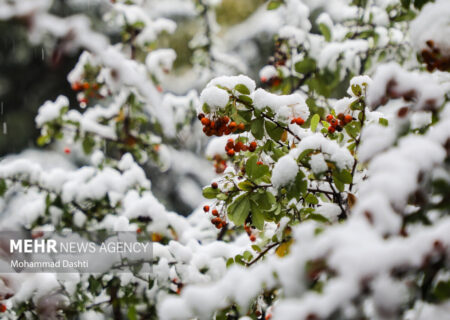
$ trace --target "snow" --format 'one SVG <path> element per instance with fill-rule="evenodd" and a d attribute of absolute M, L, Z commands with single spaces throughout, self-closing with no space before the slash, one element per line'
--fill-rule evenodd
<path fill-rule="evenodd" d="M 354 160 L 351 154 L 346 148 L 342 148 L 334 141 L 326 139 L 322 134 L 318 133 L 303 138 L 297 146 L 290 151 L 290 155 L 295 159 L 304 151 L 309 149 L 314 150 L 319 150 L 323 155 L 325 160 L 333 162 L 341 169 L 349 169 L 353 164 Z"/>
<path fill-rule="evenodd" d="M 299 170 L 298 166 L 296 162 L 289 154 L 280 158 L 275 165 L 272 172 L 272 176 L 271 180 L 273 185 L 278 188 L 279 187 L 287 185 L 294 180 Z"/>
<path fill-rule="evenodd" d="M 213 79 L 208 83 L 206 87 L 208 88 L 212 87 L 219 86 L 223 87 L 236 93 L 234 89 L 236 85 L 241 84 L 247 87 L 251 93 L 255 90 L 256 86 L 255 82 L 251 79 L 248 77 L 244 75 L 240 75 L 236 76 L 223 76 L 217 77 Z"/>
<path fill-rule="evenodd" d="M 275 77 L 279 74 L 278 73 L 275 67 L 271 65 L 266 65 L 260 70 L 259 75 L 261 81 L 267 81 L 274 77 Z"/>
<path fill-rule="evenodd" d="M 206 87 L 202 92 L 200 96 L 200 100 L 202 103 L 206 103 L 211 109 L 213 112 L 214 110 L 223 108 L 226 106 L 229 100 L 229 94 L 224 90 L 217 87 Z"/>
<path fill-rule="evenodd" d="M 146 58 L 145 62 L 147 67 L 150 72 L 154 73 L 159 77 L 162 73 L 170 71 L 174 62 L 176 58 L 176 52 L 172 49 L 158 49 L 149 53 Z"/>
<path fill-rule="evenodd" d="M 412 107 L 417 110 L 424 109 L 435 109 L 443 103 L 444 91 L 443 86 L 438 83 L 432 75 L 423 73 L 405 71 L 397 63 L 389 63 L 387 64 L 379 65 L 376 70 L 375 75 L 372 77 L 373 81 L 368 89 L 367 96 L 367 102 L 373 109 L 383 104 L 388 94 L 397 97 L 404 95 L 416 97 Z"/>
<path fill-rule="evenodd" d="M 259 88 L 254 92 L 253 99 L 254 105 L 256 109 L 262 110 L 267 107 L 280 116 L 282 120 L 286 120 L 290 118 L 298 117 L 302 117 L 306 121 L 310 114 L 308 106 L 306 104 L 304 98 L 300 94 L 296 93 L 288 95 L 277 95 L 269 92 L 263 89 Z"/>
<path fill-rule="evenodd" d="M 324 158 L 323 154 L 319 153 L 311 156 L 310 165 L 313 172 L 314 173 L 316 174 L 324 172 L 328 169 L 328 167 Z"/>
<path fill-rule="evenodd" d="M 278 33 L 280 38 L 287 39 L 288 39 L 289 43 L 292 47 L 296 47 L 304 43 L 306 39 L 306 35 L 305 31 L 302 30 L 293 26 L 288 25 L 281 28 Z"/>
<path fill-rule="evenodd" d="M 321 204 L 316 210 L 317 213 L 323 216 L 332 222 L 336 222 L 338 221 L 338 217 L 341 212 L 341 210 L 337 204 L 331 203 L 321 203 Z"/>
<path fill-rule="evenodd" d="M 71 83 L 84 80 L 86 64 L 101 70 L 96 77 L 106 98 L 82 111 L 73 109 L 61 116 L 63 122 L 76 122 L 64 126 L 64 143 L 73 147 L 74 130 L 95 136 L 98 149 L 103 139 L 115 140 L 119 132 L 114 119 L 132 93 L 143 107 L 152 127 L 161 125 L 162 137 L 145 131 L 151 143 L 161 144 L 158 154 L 166 178 L 157 182 L 172 187 L 165 188 L 193 207 L 193 211 L 187 218 L 168 210 L 151 191 L 152 185 L 146 174 L 153 175 L 153 167 L 139 166 L 129 153 L 113 160 L 111 150 L 95 150 L 90 158 L 75 159 L 80 167 L 52 165 L 53 157 L 34 159 L 23 154 L 0 162 L 0 178 L 5 178 L 9 188 L 4 199 L 0 199 L 2 227 L 29 228 L 39 217 L 47 218 L 46 197 L 48 192 L 52 200 L 60 197 L 75 226 L 86 229 L 137 230 L 136 218 L 148 217 L 150 222 L 138 226 L 164 240 L 154 242 L 153 269 L 138 271 L 139 278 L 128 274 L 118 275 L 122 285 L 134 285 L 151 307 L 155 307 L 160 319 L 211 319 L 217 311 L 235 304 L 243 316 L 254 306 L 274 319 L 333 318 L 340 309 L 344 318 L 357 318 L 360 306 L 368 318 L 395 319 L 412 304 L 410 292 L 417 283 L 411 282 L 428 257 L 438 254 L 437 244 L 450 247 L 450 221 L 440 209 L 426 210 L 432 225 L 404 225 L 404 218 L 421 208 L 410 201 L 417 191 L 424 192 L 436 178 L 448 179 L 446 143 L 450 137 L 450 103 L 441 108 L 450 86 L 448 74 L 443 72 L 422 73 L 409 44 L 410 39 L 419 50 L 430 36 L 440 48 L 448 48 L 448 3 L 441 0 L 426 5 L 412 24 L 410 38 L 407 31 L 408 22 L 390 22 L 385 8 L 398 2 L 393 0 L 374 0 L 363 12 L 344 0 L 285 0 L 278 10 L 267 12 L 264 4 L 249 18 L 235 26 L 221 29 L 215 20 L 215 12 L 209 11 L 206 20 L 211 24 L 210 55 L 200 56 L 185 76 L 167 75 L 176 57 L 172 49 L 150 50 L 161 32 L 174 32 L 178 20 L 199 18 L 200 11 L 188 0 L 117 1 L 107 5 L 109 23 L 121 30 L 127 23 L 143 22 L 143 29 L 135 39 L 139 52 L 149 52 L 147 57 L 131 58 L 129 43 L 110 44 L 107 37 L 91 29 L 89 20 L 81 16 L 60 18 L 48 13 L 50 1 L 0 1 L 0 19 L 28 16 L 31 22 L 29 36 L 34 43 L 59 38 L 64 54 L 86 49 L 68 78 Z M 273 168 L 269 192 L 278 193 L 283 212 L 279 223 L 266 221 L 256 243 L 262 247 L 283 239 L 289 227 L 293 239 L 289 254 L 281 259 L 270 250 L 265 257 L 250 267 L 226 266 L 227 259 L 248 250 L 255 256 L 248 235 L 230 227 L 224 241 L 216 241 L 218 232 L 210 222 L 212 215 L 202 212 L 201 186 L 216 181 L 225 196 L 235 190 L 242 158 L 228 159 L 227 169 L 223 175 L 215 175 L 211 165 L 200 157 L 207 139 L 200 136 L 200 123 L 193 119 L 196 108 L 207 102 L 214 112 L 226 106 L 230 94 L 241 95 L 234 87 L 239 83 L 248 87 L 256 109 L 270 108 L 275 114 L 275 120 L 285 124 L 295 117 L 309 118 L 310 112 L 304 99 L 312 96 L 318 106 L 357 117 L 360 111 L 349 111 L 349 105 L 357 99 L 350 89 L 348 98 L 325 98 L 303 86 L 290 95 L 281 95 L 278 89 L 257 89 L 254 81 L 238 72 L 257 74 L 251 67 L 258 63 L 260 41 L 278 34 L 290 55 L 284 66 L 265 65 L 258 75 L 263 78 L 296 76 L 292 65 L 307 55 L 317 60 L 320 69 L 339 70 L 341 79 L 359 73 L 366 51 L 389 45 L 386 61 L 404 61 L 403 66 L 392 63 L 380 66 L 376 61 L 378 53 L 371 56 L 375 68 L 350 80 L 350 85 L 367 86 L 366 118 L 355 156 L 346 149 L 351 142 L 344 130 L 344 140 L 331 140 L 329 136 L 295 125 L 288 126 L 300 139 L 293 141 L 288 136 L 289 152 L 274 163 L 271 152 L 261 151 L 259 159 Z M 67 302 L 58 292 L 63 287 L 71 298 L 79 283 L 86 290 L 87 275 L 63 276 L 54 274 L 34 275 L 0 276 L 0 294 L 8 289 L 17 294 L 7 302 L 8 308 L 22 301 L 32 301 L 53 310 L 55 302 Z M 282 188 L 294 180 L 300 166 L 309 180 L 308 188 L 320 188 L 325 192 L 310 210 L 325 217 L 332 223 L 322 224 L 309 220 L 297 224 L 289 208 L 305 208 L 301 201 L 293 200 L 284 205 Z M 331 168 L 351 170 L 358 159 L 352 192 L 357 202 L 350 209 L 349 188 L 339 194 L 349 217 L 344 221 L 337 221 L 342 210 L 330 193 L 334 191 L 321 174 Z M 449 304 L 430 304 L 417 300 L 404 319 L 446 319 Z M 47 102 L 40 108 L 36 123 L 45 132 L 45 124 L 58 118 L 67 98 L 60 97 L 54 102 Z M 322 260 L 328 265 L 320 276 L 324 288 L 320 294 L 309 289 L 311 284 L 305 264 Z M 251 133 L 211 138 L 205 150 L 206 156 L 223 155 L 226 141 L 240 136 L 253 139 Z M 369 24 L 379 36 L 378 40 L 345 39 L 346 32 L 364 30 L 360 24 Z M 38 226 L 38 230 L 53 229 L 64 212 L 54 204 L 47 210 L 50 221 Z M 318 13 L 317 23 L 325 23 L 332 32 L 332 42 L 325 42 L 323 36 L 311 31 L 311 22 Z M 108 203 L 106 215 L 99 221 L 79 209 L 99 204 Z M 311 150 L 310 166 L 296 163 L 296 159 L 305 150 Z M 266 290 L 279 293 L 272 304 L 262 300 L 260 294 Z M 406 129 L 425 129 L 431 122 L 431 111 L 438 112 L 438 120 L 425 130 L 406 133 Z M 391 278 L 392 270 L 405 269 L 412 277 Z M 34 186 L 25 188 L 12 179 L 24 180 L 45 188 L 45 193 Z M 92 319 L 109 317 L 86 311 L 79 318 Z M 175 295 L 174 278 L 183 283 L 182 293 Z M 159 93 L 155 87 L 156 82 L 166 89 L 175 88 L 173 93 Z M 404 106 L 411 108 L 406 116 L 399 120 L 398 109 Z M 433 205 L 442 199 L 441 195 L 426 194 Z M 198 44 L 205 44 L 205 35 L 200 31 L 195 37 Z M 224 203 L 208 200 L 209 205 L 226 210 Z M 154 280 L 152 289 L 140 278 L 149 276 Z M 108 294 L 88 298 L 95 302 L 108 299 Z M 377 124 L 380 117 L 390 120 L 387 127 Z M 361 296 L 368 297 L 362 305 L 352 306 Z M 109 272 L 102 281 L 111 280 L 115 273 Z M 196 90 L 208 83 L 199 98 Z M 220 1 L 208 0 L 206 5 L 215 6 Z M 366 296 L 362 284 L 367 284 L 369 292 Z M 174 147 L 165 144 L 176 139 Z"/>
<path fill-rule="evenodd" d="M 450 40 L 448 36 L 450 33 L 450 3 L 446 0 L 439 0 L 434 3 L 430 2 L 425 5 L 415 19 L 411 23 L 410 27 L 411 39 L 418 50 L 427 49 L 426 41 L 432 40 L 436 47 L 440 48 L 442 53 L 448 52 L 450 49 Z"/>
<path fill-rule="evenodd" d="M 61 114 L 61 108 L 69 106 L 69 101 L 67 97 L 60 95 L 54 102 L 48 101 L 43 104 L 39 109 L 38 114 L 35 120 L 38 128 L 42 127 L 45 123 L 57 119 Z"/>

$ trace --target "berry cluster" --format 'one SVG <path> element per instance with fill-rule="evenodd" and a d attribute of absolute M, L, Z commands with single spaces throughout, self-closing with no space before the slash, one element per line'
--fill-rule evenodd
<path fill-rule="evenodd" d="M 290 123 L 293 124 L 295 123 L 296 124 L 300 126 L 304 124 L 305 122 L 303 118 L 299 117 L 295 118 L 293 118 Z"/>
<path fill-rule="evenodd" d="M 216 135 L 217 136 L 228 135 L 237 131 L 244 131 L 245 127 L 244 123 L 237 123 L 233 121 L 230 122 L 230 117 L 226 116 L 210 119 L 206 117 L 202 112 L 198 117 L 204 127 L 203 128 L 203 132 L 208 136 Z"/>
<path fill-rule="evenodd" d="M 77 97 L 80 104 L 86 105 L 89 101 L 88 97 L 100 99 L 104 97 L 98 92 L 98 91 L 100 87 L 98 83 L 95 83 L 91 84 L 88 82 L 77 82 L 79 81 L 72 83 L 72 90 L 77 91 L 84 91 L 79 93 Z"/>
<path fill-rule="evenodd" d="M 248 151 L 253 152 L 255 151 L 257 147 L 257 143 L 255 141 L 251 142 L 248 146 L 246 145 L 241 141 L 239 141 L 235 143 L 233 139 L 228 139 L 227 143 L 225 147 L 225 151 L 226 151 L 228 156 L 232 157 L 237 153 L 241 151 Z"/>
<path fill-rule="evenodd" d="M 211 219 L 211 223 L 213 223 L 216 227 L 217 229 L 221 229 L 226 226 L 227 223 L 220 217 L 220 214 L 218 210 L 216 209 L 212 209 L 211 212 L 211 214 L 215 217 Z M 204 212 L 206 213 L 210 211 L 210 209 L 209 205 L 205 205 L 203 208 Z M 217 186 L 217 183 L 216 184 Z"/>
<path fill-rule="evenodd" d="M 249 237 L 250 241 L 254 242 L 255 240 L 256 242 L 256 237 L 252 232 L 252 228 L 250 226 L 246 225 L 244 225 L 244 229 Z"/>
<path fill-rule="evenodd" d="M 216 154 L 213 159 L 214 161 L 214 167 L 216 171 L 217 174 L 223 173 L 227 167 L 226 162 L 227 161 L 220 156 L 221 155 Z"/>
<path fill-rule="evenodd" d="M 339 113 L 337 116 L 337 120 L 332 114 L 327 115 L 326 119 L 327 121 L 330 125 L 328 128 L 328 132 L 333 133 L 337 130 L 338 131 L 342 131 L 343 127 L 347 124 L 353 120 L 354 120 L 352 116 L 348 114 L 349 115 L 344 115 L 343 113 Z"/>
<path fill-rule="evenodd" d="M 435 46 L 434 41 L 428 40 L 426 43 L 428 48 L 422 50 L 421 55 L 423 59 L 427 66 L 427 70 L 431 72 L 435 69 L 441 70 L 442 71 L 446 71 L 450 70 L 450 56 L 448 55 L 444 56 L 441 52 L 439 48 Z"/>

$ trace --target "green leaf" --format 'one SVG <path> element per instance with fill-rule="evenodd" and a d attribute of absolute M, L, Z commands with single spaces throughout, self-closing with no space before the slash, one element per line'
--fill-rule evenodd
<path fill-rule="evenodd" d="M 85 154 L 91 154 L 95 145 L 95 140 L 90 136 L 88 135 L 87 134 L 83 140 L 82 144 L 83 150 Z"/>
<path fill-rule="evenodd" d="M 267 10 L 274 10 L 278 8 L 282 3 L 283 2 L 277 1 L 270 1 L 267 6 Z"/>
<path fill-rule="evenodd" d="M 328 219 L 323 216 L 319 214 L 312 213 L 308 215 L 306 219 L 308 219 L 323 223 L 329 223 L 330 221 Z"/>
<path fill-rule="evenodd" d="M 355 149 L 356 145 L 356 143 L 354 142 L 350 144 L 347 148 L 350 152 L 351 151 Z"/>
<path fill-rule="evenodd" d="M 383 126 L 388 126 L 388 120 L 384 118 L 379 118 L 379 124 L 381 124 Z"/>
<path fill-rule="evenodd" d="M 439 281 L 436 286 L 433 292 L 433 295 L 440 301 L 446 300 L 450 298 L 450 280 L 448 281 Z"/>
<path fill-rule="evenodd" d="M 262 191 L 264 192 L 256 192 L 251 194 L 250 199 L 257 205 L 260 210 L 269 210 L 276 201 L 276 200 L 272 193 L 271 193 L 267 191 Z"/>
<path fill-rule="evenodd" d="M 358 98 L 357 100 L 353 101 L 349 106 L 350 109 L 353 110 L 363 110 L 364 106 Z"/>
<path fill-rule="evenodd" d="M 312 72 L 316 70 L 316 62 L 314 59 L 310 58 L 305 58 L 305 59 L 296 63 L 295 64 L 295 68 L 296 72 L 303 74 L 306 74 Z"/>
<path fill-rule="evenodd" d="M 231 221 L 235 223 L 238 226 L 242 225 L 245 221 L 249 214 L 250 210 L 250 201 L 247 193 L 236 198 L 233 202 L 228 208 L 228 215 Z"/>
<path fill-rule="evenodd" d="M 238 110 L 237 113 L 237 117 L 235 117 L 238 122 L 242 122 L 245 124 L 250 123 L 252 116 L 252 111 L 248 110 Z"/>
<path fill-rule="evenodd" d="M 261 210 L 257 202 L 251 201 L 250 202 L 251 209 L 251 213 L 252 225 L 254 226 L 260 230 L 262 230 L 264 226 L 264 214 Z"/>
<path fill-rule="evenodd" d="M 329 28 L 324 23 L 320 23 L 319 25 L 319 29 L 327 42 L 330 42 L 331 38 L 331 32 Z"/>
<path fill-rule="evenodd" d="M 234 89 L 241 93 L 245 95 L 249 95 L 250 93 L 250 91 L 245 85 L 241 84 L 237 84 Z"/>
<path fill-rule="evenodd" d="M 1 197 L 6 193 L 7 189 L 7 185 L 5 180 L 4 179 L 0 179 L 0 197 Z"/>
<path fill-rule="evenodd" d="M 340 180 L 339 179 L 335 174 L 333 174 L 333 178 L 334 184 L 339 191 L 342 192 L 343 192 L 345 188 L 345 184 Z"/>
<path fill-rule="evenodd" d="M 218 200 L 226 200 L 228 197 L 226 194 L 222 193 L 218 193 L 216 197 Z"/>
<path fill-rule="evenodd" d="M 233 258 L 229 258 L 226 263 L 226 266 L 227 268 L 233 264 L 234 264 L 234 259 Z"/>
<path fill-rule="evenodd" d="M 211 111 L 210 107 L 205 103 L 204 103 L 202 107 L 202 111 L 205 113 L 210 113 Z"/>
<path fill-rule="evenodd" d="M 219 190 L 218 189 L 214 189 L 211 187 L 205 187 L 202 192 L 204 197 L 207 199 L 212 199 L 216 198 L 216 197 L 219 192 Z"/>
<path fill-rule="evenodd" d="M 250 251 L 246 250 L 243 254 L 244 259 L 248 261 L 250 261 L 251 260 L 253 256 Z"/>
<path fill-rule="evenodd" d="M 241 265 L 245 265 L 245 262 L 243 260 L 243 256 L 239 254 L 239 256 L 238 254 L 235 258 L 235 262 Z"/>
<path fill-rule="evenodd" d="M 261 253 L 261 248 L 257 245 L 253 245 L 251 246 L 253 250 L 259 253 L 260 251 Z"/>
<path fill-rule="evenodd" d="M 51 141 L 51 137 L 48 135 L 41 135 L 37 140 L 38 147 L 39 146 L 41 147 L 47 144 Z"/>
<path fill-rule="evenodd" d="M 361 96 L 362 92 L 362 90 L 360 86 L 358 85 L 354 85 L 356 84 L 352 85 L 351 84 L 351 88 L 352 92 L 356 95 L 354 96 L 359 96 L 357 97 Z"/>
<path fill-rule="evenodd" d="M 137 317 L 137 313 L 134 305 L 130 305 L 132 306 L 129 306 L 127 314 L 127 319 L 131 320 L 135 320 L 139 319 Z"/>
<path fill-rule="evenodd" d="M 318 204 L 318 200 L 316 196 L 315 196 L 311 193 L 310 193 L 305 197 L 305 201 L 308 203 L 313 204 Z"/>
<path fill-rule="evenodd" d="M 315 132 L 318 124 L 320 120 L 320 118 L 319 114 L 314 114 L 314 115 L 311 119 L 311 127 L 310 125 L 311 131 Z"/>
<path fill-rule="evenodd" d="M 262 117 L 260 118 L 259 118 L 252 120 L 251 125 L 251 132 L 254 137 L 259 140 L 260 140 L 263 138 L 264 134 L 264 118 Z"/>
<path fill-rule="evenodd" d="M 299 170 L 296 176 L 293 184 L 288 187 L 287 193 L 287 197 L 290 199 L 294 198 L 298 200 L 305 193 L 307 189 L 307 181 L 306 181 L 304 173 L 300 170 Z"/>
<path fill-rule="evenodd" d="M 297 162 L 300 162 L 314 150 L 311 149 L 307 149 L 302 152 L 301 153 L 297 159 Z"/>
<path fill-rule="evenodd" d="M 243 190 L 244 191 L 249 191 L 253 190 L 253 184 L 249 181 L 243 181 L 238 184 L 239 189 Z"/>
<path fill-rule="evenodd" d="M 284 129 L 277 126 L 276 124 L 269 121 L 265 121 L 265 127 L 268 134 L 273 140 L 278 141 L 280 140 L 282 135 L 284 131 Z"/>
<path fill-rule="evenodd" d="M 340 181 L 346 184 L 348 184 L 352 183 L 352 176 L 350 172 L 349 171 L 344 169 L 344 170 L 341 171 L 335 170 L 333 173 Z"/>
<path fill-rule="evenodd" d="M 267 165 L 258 165 L 257 163 L 258 159 L 258 155 L 252 155 L 247 161 L 245 166 L 246 172 L 247 175 L 255 182 L 259 179 L 268 174 L 269 174 L 270 171 Z"/>
<path fill-rule="evenodd" d="M 252 100 L 249 96 L 245 95 L 239 95 L 239 100 L 241 100 L 244 104 L 248 105 L 252 105 L 253 101 Z"/>
<path fill-rule="evenodd" d="M 345 130 L 349 135 L 351 137 L 354 139 L 359 135 L 361 126 L 359 122 L 355 121 L 353 121 L 351 122 L 345 126 Z"/>

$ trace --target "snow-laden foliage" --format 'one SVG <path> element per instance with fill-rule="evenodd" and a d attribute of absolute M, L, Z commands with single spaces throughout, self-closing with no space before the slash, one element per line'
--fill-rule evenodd
<path fill-rule="evenodd" d="M 0 311 L 4 319 L 168 319 L 449 319 L 450 309 L 450 174 L 450 100 L 449 2 L 358 0 L 270 0 L 241 22 L 224 28 L 216 19 L 222 0 L 110 1 L 103 21 L 121 37 L 114 45 L 106 35 L 94 30 L 86 16 L 57 17 L 50 12 L 51 0 L 0 1 L 0 19 L 22 22 L 32 43 L 51 42 L 66 55 L 83 49 L 77 65 L 67 76 L 80 104 L 72 107 L 64 95 L 42 105 L 36 117 L 40 146 L 56 145 L 55 149 L 82 166 L 77 167 L 59 159 L 51 165 L 25 154 L 0 161 L 1 230 L 21 230 L 30 234 L 46 230 L 57 232 L 68 229 L 84 237 L 88 230 L 132 231 L 153 240 L 153 256 L 141 263 L 153 268 L 129 266 L 129 273 L 117 272 L 123 265 L 112 264 L 103 273 L 31 274 L 10 273 L 0 275 Z M 174 49 L 159 47 L 158 38 L 178 32 L 177 22 L 190 18 L 199 24 L 191 41 L 192 61 L 186 71 L 172 70 L 177 58 Z M 163 173 L 172 170 L 178 181 L 167 181 L 182 199 L 196 208 L 187 218 L 168 210 L 155 194 L 148 173 L 158 167 Z M 275 40 L 267 64 L 254 71 L 260 41 L 269 35 Z M 206 184 L 201 201 L 199 183 Z"/>

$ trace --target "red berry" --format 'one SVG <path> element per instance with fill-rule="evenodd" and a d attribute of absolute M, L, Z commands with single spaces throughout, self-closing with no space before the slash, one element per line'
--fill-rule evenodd
<path fill-rule="evenodd" d="M 213 209 L 212 211 L 212 215 L 217 217 L 218 216 L 219 216 L 218 210 L 217 209 Z"/>
<path fill-rule="evenodd" d="M 295 119 L 296 124 L 299 125 L 303 125 L 305 121 L 300 117 L 299 117 Z"/>
<path fill-rule="evenodd" d="M 326 118 L 327 121 L 329 122 L 334 118 L 333 115 L 329 114 L 328 114 Z"/>
<path fill-rule="evenodd" d="M 293 118 L 290 123 L 291 124 L 297 123 L 296 122 L 296 118 Z"/>
<path fill-rule="evenodd" d="M 223 123 L 226 124 L 228 123 L 230 119 L 229 118 L 228 116 L 224 116 L 222 119 Z"/>
<path fill-rule="evenodd" d="M 84 84 L 83 82 L 83 89 L 87 90 L 87 88 L 88 90 L 90 86 L 89 83 L 85 82 Z"/>
<path fill-rule="evenodd" d="M 338 121 L 337 120 L 333 118 L 330 122 L 330 123 L 332 127 L 336 127 L 338 125 Z"/>
<path fill-rule="evenodd" d="M 210 125 L 211 121 L 207 118 L 205 117 L 201 119 L 201 123 L 205 126 L 206 126 Z"/>
<path fill-rule="evenodd" d="M 267 78 L 265 77 L 261 77 L 261 82 L 265 83 L 266 81 L 267 83 Z"/>
<path fill-rule="evenodd" d="M 333 133 L 335 132 L 336 128 L 332 126 L 331 125 L 328 129 L 328 132 Z"/>
<path fill-rule="evenodd" d="M 74 82 L 76 83 L 73 83 L 71 87 L 72 87 L 72 90 L 77 91 L 81 90 L 81 84 L 78 82 Z"/>
<path fill-rule="evenodd" d="M 254 242 L 255 240 L 256 242 L 256 236 L 255 235 L 251 235 L 250 237 L 250 241 Z"/>
<path fill-rule="evenodd" d="M 2 304 L 0 304 L 0 312 L 2 313 L 6 312 L 7 308 L 6 305 Z"/>
<path fill-rule="evenodd" d="M 339 113 L 337 116 L 338 119 L 340 120 L 344 120 L 345 116 L 343 113 Z"/>
<path fill-rule="evenodd" d="M 233 157 L 235 154 L 235 150 L 231 149 L 227 151 L 228 156 Z"/>
<path fill-rule="evenodd" d="M 217 189 L 218 188 L 218 184 L 215 182 L 214 181 L 211 185 L 211 186 L 213 189 Z"/>
<path fill-rule="evenodd" d="M 250 143 L 249 148 L 248 146 L 249 151 L 253 152 L 255 151 L 257 147 L 257 143 L 254 141 Z"/>
<path fill-rule="evenodd" d="M 206 116 L 202 113 L 201 112 L 198 116 L 198 119 L 201 120 Z"/>
<path fill-rule="evenodd" d="M 246 128 L 245 127 L 244 123 L 240 123 L 238 126 L 238 128 L 241 132 L 242 131 Z"/>
<path fill-rule="evenodd" d="M 227 148 L 228 146 L 228 149 L 233 149 L 234 147 L 234 143 L 233 139 L 228 139 L 228 141 L 226 145 Z"/>
<path fill-rule="evenodd" d="M 235 144 L 234 149 L 236 152 L 240 152 L 243 148 L 244 145 L 243 144 L 241 141 L 239 141 Z"/>
<path fill-rule="evenodd" d="M 229 125 L 228 127 L 231 131 L 232 132 L 236 131 L 237 127 L 237 126 L 236 122 L 232 121 Z"/>
<path fill-rule="evenodd" d="M 66 154 L 70 154 L 71 153 L 71 149 L 67 147 L 64 148 L 64 153 Z"/>
<path fill-rule="evenodd" d="M 142 230 L 141 228 L 137 228 L 136 233 L 139 234 L 143 231 Z"/>
<path fill-rule="evenodd" d="M 263 165 L 263 162 L 261 161 L 257 161 L 257 163 L 255 164 L 259 165 Z"/>
<path fill-rule="evenodd" d="M 203 208 L 204 212 L 208 212 L 210 208 L 208 205 L 205 205 Z"/>
<path fill-rule="evenodd" d="M 353 119 L 354 118 L 350 115 L 346 115 L 344 119 L 344 122 L 347 123 L 351 122 Z"/>

